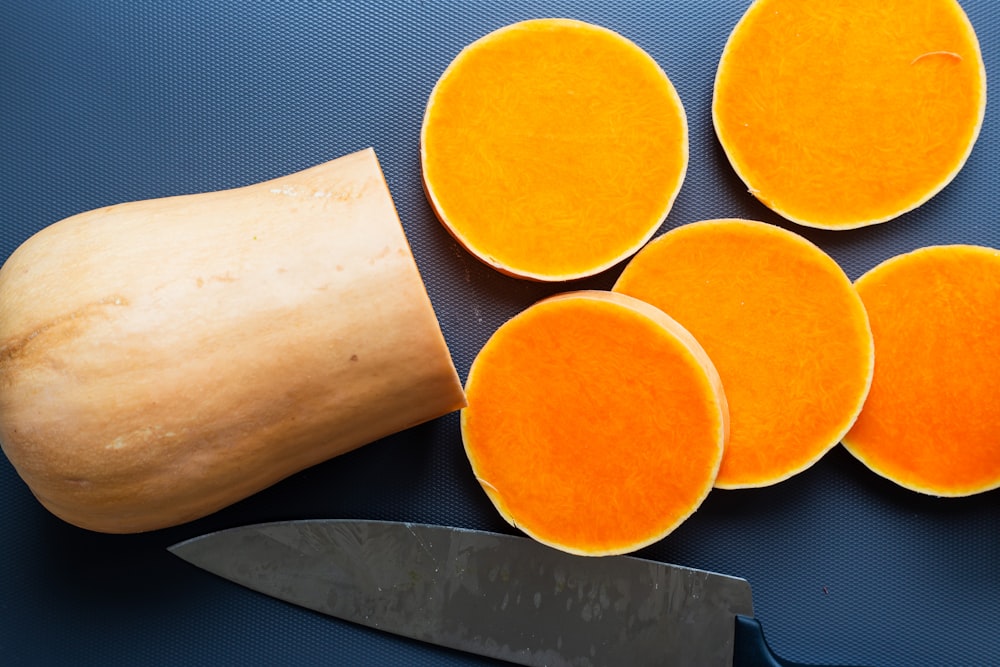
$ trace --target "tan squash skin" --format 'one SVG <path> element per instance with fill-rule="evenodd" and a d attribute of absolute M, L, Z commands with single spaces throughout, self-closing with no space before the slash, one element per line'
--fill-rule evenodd
<path fill-rule="evenodd" d="M 285 177 L 237 189 L 122 204 L 76 215 L 46 228 L 25 242 L 0 270 L 0 443 L 12 464 L 42 504 L 68 522 L 91 530 L 119 533 L 154 530 L 201 517 L 248 496 L 296 472 L 374 440 L 463 407 L 466 399 L 374 153 L 370 148 Z"/>

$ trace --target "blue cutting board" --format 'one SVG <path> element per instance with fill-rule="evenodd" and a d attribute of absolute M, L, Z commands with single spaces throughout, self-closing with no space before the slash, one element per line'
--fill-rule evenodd
<path fill-rule="evenodd" d="M 749 217 L 789 226 L 752 199 L 729 167 L 711 129 L 710 106 L 714 69 L 726 39 L 748 0 L 460 2 L 456 0 L 373 2 L 227 0 L 70 2 L 6 0 L 0 8 L 0 261 L 36 230 L 71 214 L 117 202 L 240 186 L 287 173 L 372 145 L 376 150 L 463 381 L 476 352 L 502 322 L 532 302 L 565 287 L 522 282 L 491 271 L 457 247 L 432 215 L 419 184 L 418 134 L 424 104 L 438 76 L 463 46 L 493 29 L 525 18 L 566 15 L 615 29 L 645 48 L 671 77 L 689 114 L 691 162 L 682 191 L 662 230 L 707 217 Z M 250 592 L 187 565 L 164 551 L 168 544 L 215 529 L 268 520 L 321 517 L 411 520 L 509 532 L 471 476 L 454 413 L 311 469 L 213 516 L 176 528 L 132 536 L 97 535 L 65 524 L 42 509 L 5 459 L 0 456 L 0 663 L 7 665 L 489 665 L 492 661 L 413 642 L 317 615 Z M 713 493 L 698 514 L 641 556 L 743 576 L 753 583 L 757 613 L 776 652 L 793 660 L 880 665 L 1000 665 L 1000 492 L 949 500 L 920 496 L 884 481 L 838 447 L 809 471 L 771 488 Z M 794 228 L 827 250 L 853 279 L 885 258 L 923 245 L 962 242 L 1000 247 L 1000 134 L 991 94 L 984 128 L 966 167 L 947 188 L 919 209 L 887 224 L 843 233 Z M 989 76 L 1000 72 L 1000 6 L 993 0 L 961 0 L 979 35 Z M 571 286 L 608 288 L 621 267 Z"/>

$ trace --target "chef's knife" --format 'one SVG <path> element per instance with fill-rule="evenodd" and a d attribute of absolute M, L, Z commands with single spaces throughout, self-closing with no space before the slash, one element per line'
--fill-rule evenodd
<path fill-rule="evenodd" d="M 758 667 L 793 666 L 772 654 L 753 615 L 751 588 L 744 579 L 626 556 L 592 558 L 567 554 L 524 537 L 423 524 L 348 520 L 302 520 L 244 526 L 199 536 L 169 547 L 174 554 L 201 568 L 259 592 L 330 615 L 397 634 L 519 664 L 555 667 L 673 665 Z"/>

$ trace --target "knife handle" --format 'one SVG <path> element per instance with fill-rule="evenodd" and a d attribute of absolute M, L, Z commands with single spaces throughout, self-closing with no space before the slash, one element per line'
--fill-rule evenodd
<path fill-rule="evenodd" d="M 805 663 L 793 662 L 780 658 L 773 653 L 767 643 L 760 622 L 754 618 L 736 614 L 736 624 L 734 640 L 734 667 L 810 667 Z"/>

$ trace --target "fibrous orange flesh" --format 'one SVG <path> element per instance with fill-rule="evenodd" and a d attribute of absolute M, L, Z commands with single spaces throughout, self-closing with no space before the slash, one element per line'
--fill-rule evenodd
<path fill-rule="evenodd" d="M 844 441 L 846 448 L 875 472 L 913 491 L 942 496 L 964 496 L 1000 487 L 1000 269 L 1000 251 L 975 245 L 930 246 L 886 260 L 858 279 L 855 284 L 868 310 L 875 341 L 877 362 L 871 391 L 862 413 Z"/>
<path fill-rule="evenodd" d="M 688 155 L 687 123 L 681 101 L 666 74 L 647 52 L 617 33 L 598 26 L 565 19 L 538 19 L 506 26 L 468 45 L 444 72 L 430 95 L 422 127 L 421 152 L 424 185 L 431 207 L 451 234 L 476 257 L 504 273 L 534 280 L 563 280 L 595 274 L 631 255 L 651 237 L 666 216 L 684 179 Z"/>
<path fill-rule="evenodd" d="M 715 485 L 722 488 L 759 487 L 779 482 L 811 466 L 840 441 L 857 417 L 869 389 L 873 365 L 873 341 L 864 307 L 849 279 L 833 259 L 803 237 L 775 226 L 748 220 L 710 220 L 683 225 L 653 240 L 629 262 L 613 289 L 656 305 L 684 326 L 702 345 L 720 373 L 729 404 L 732 432 Z"/>
<path fill-rule="evenodd" d="M 475 358 L 466 383 L 468 406 L 462 413 L 462 436 L 473 471 L 496 507 L 507 520 L 537 540 L 573 554 L 604 555 L 632 551 L 664 537 L 695 511 L 713 486 L 727 435 L 727 409 L 717 373 L 697 342 L 675 322 L 649 304 L 612 292 L 582 291 L 562 294 L 536 303 L 500 327 Z"/>
<path fill-rule="evenodd" d="M 756 0 L 733 30 L 721 58 L 715 82 L 713 116 L 717 135 L 735 171 L 759 200 L 791 221 L 822 228 L 850 228 L 887 221 L 924 203 L 952 180 L 968 158 L 983 121 L 986 102 L 986 74 L 979 44 L 972 25 L 956 0 Z"/>

